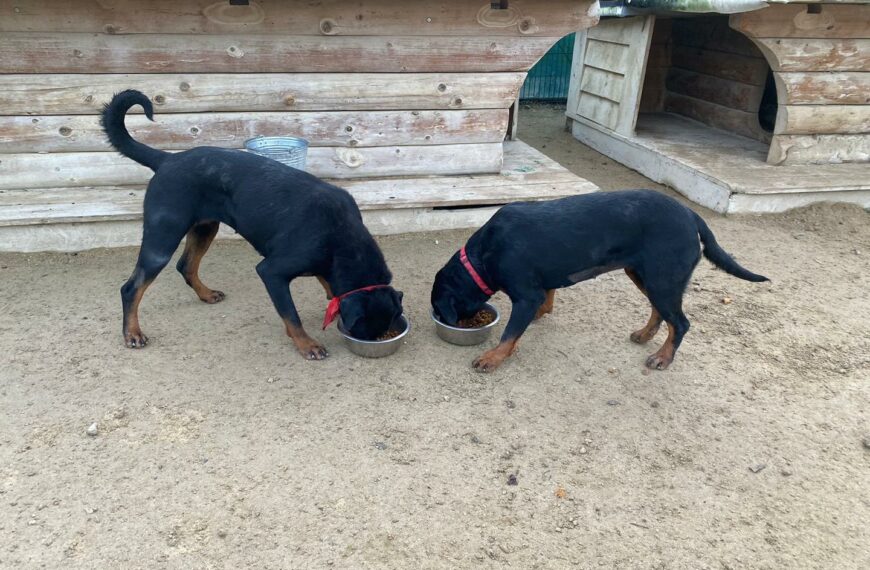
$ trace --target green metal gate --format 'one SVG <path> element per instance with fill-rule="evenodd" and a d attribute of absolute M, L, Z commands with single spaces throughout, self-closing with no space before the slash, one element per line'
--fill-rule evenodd
<path fill-rule="evenodd" d="M 574 45 L 575 34 L 573 33 L 558 41 L 529 72 L 520 94 L 520 100 L 530 100 L 560 102 L 566 102 L 569 87 Z"/>

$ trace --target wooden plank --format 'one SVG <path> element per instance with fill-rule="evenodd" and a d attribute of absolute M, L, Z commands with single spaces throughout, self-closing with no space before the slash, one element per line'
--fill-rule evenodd
<path fill-rule="evenodd" d="M 266 1 L 234 6 L 225 0 L 148 0 L 77 1 L 73 9 L 69 0 L 0 0 L 0 32 L 75 32 L 121 34 L 158 33 L 185 34 L 224 34 L 231 33 L 329 36 L 340 35 L 365 36 L 430 35 L 542 36 L 560 37 L 577 30 L 593 26 L 598 22 L 597 6 L 593 0 L 512 0 L 506 9 L 492 9 L 488 3 L 463 0 L 443 0 L 431 2 L 406 2 L 399 5 L 393 0 L 369 0 L 349 4 L 344 0 L 323 0 L 316 2 Z"/>
<path fill-rule="evenodd" d="M 569 87 L 566 104 L 566 117 L 577 116 L 580 99 L 580 89 L 583 73 L 586 69 L 584 65 L 587 43 L 587 35 L 588 29 L 575 34 L 575 39 L 570 76 Z"/>
<path fill-rule="evenodd" d="M 677 68 L 671 68 L 667 74 L 666 85 L 669 91 L 731 108 L 749 112 L 757 112 L 764 91 L 764 87 L 719 78 Z"/>
<path fill-rule="evenodd" d="M 617 126 L 619 104 L 609 100 L 581 91 L 578 109 L 578 114 L 608 128 L 612 129 Z"/>
<path fill-rule="evenodd" d="M 671 55 L 672 65 L 679 68 L 734 81 L 760 86 L 765 84 L 769 67 L 765 59 L 700 49 L 692 48 L 679 48 L 675 45 Z"/>
<path fill-rule="evenodd" d="M 870 106 L 866 105 L 780 105 L 777 112 L 776 125 L 774 130 L 775 134 L 853 134 L 870 133 Z"/>
<path fill-rule="evenodd" d="M 559 37 L 535 37 L 513 38 L 506 37 L 396 36 L 274 36 L 256 35 L 198 36 L 165 34 L 105 35 L 70 33 L 14 33 L 0 34 L 0 73 L 242 73 L 250 71 L 265 72 L 487 72 L 526 71 L 557 41 Z"/>
<path fill-rule="evenodd" d="M 622 98 L 624 90 L 624 76 L 620 74 L 610 72 L 593 67 L 588 67 L 584 71 L 581 83 L 581 90 L 588 93 L 619 103 Z"/>
<path fill-rule="evenodd" d="M 839 73 L 817 72 L 797 73 L 774 73 L 777 84 L 778 97 L 783 98 L 779 103 L 788 105 L 817 104 L 865 105 L 870 104 L 870 72 L 843 72 Z"/>
<path fill-rule="evenodd" d="M 624 74 L 627 68 L 630 55 L 628 46 L 620 44 L 606 42 L 595 40 L 590 38 L 587 43 L 583 62 L 584 66 L 591 66 L 600 69 L 617 73 Z"/>
<path fill-rule="evenodd" d="M 326 178 L 345 178 L 375 176 L 406 176 L 439 175 L 498 172 L 502 165 L 502 143 L 488 143 L 481 144 L 353 148 L 334 148 L 324 147 L 308 149 L 308 170 L 315 175 Z M 112 151 L 87 153 L 9 154 L 0 157 L 0 189 L 13 189 L 143 184 L 151 178 L 153 172 Z"/>
<path fill-rule="evenodd" d="M 805 5 L 795 4 L 772 6 L 764 10 L 735 14 L 730 17 L 730 26 L 752 38 L 781 38 L 785 37 L 806 38 L 870 38 L 870 6 L 863 5 L 824 5 L 818 13 L 810 13 Z"/>
<path fill-rule="evenodd" d="M 664 101 L 666 93 L 665 85 L 666 77 L 671 68 L 656 68 L 648 67 L 645 74 L 639 110 L 640 113 L 662 112 L 664 109 Z"/>
<path fill-rule="evenodd" d="M 757 46 L 746 36 L 730 28 L 728 24 L 728 17 L 720 15 L 672 19 L 672 42 L 676 45 L 753 57 L 760 57 L 761 55 Z"/>
<path fill-rule="evenodd" d="M 644 16 L 633 16 L 633 17 L 616 20 L 607 20 L 592 28 L 587 31 L 587 38 L 627 46 L 633 42 L 632 32 L 633 28 L 632 23 L 637 20 L 642 20 Z"/>
<path fill-rule="evenodd" d="M 758 122 L 758 113 L 751 113 L 730 108 L 687 96 L 669 92 L 666 96 L 665 105 L 665 111 L 676 113 L 722 130 L 761 141 L 769 140 L 770 135 L 762 130 Z"/>
<path fill-rule="evenodd" d="M 775 135 L 772 139 L 767 163 L 778 165 L 811 164 L 835 164 L 849 162 L 870 162 L 870 135 L 864 134 L 855 135 Z"/>
<path fill-rule="evenodd" d="M 406 178 L 388 178 L 344 180 L 338 183 L 353 194 L 361 210 L 386 210 L 427 207 L 499 204 L 519 200 L 540 200 L 597 191 L 596 185 L 571 173 L 551 159 L 521 142 L 505 143 L 505 164 L 500 174 Z M 0 226 L 30 225 L 55 223 L 133 220 L 141 218 L 141 205 L 145 190 L 140 186 L 133 186 L 31 189 L 27 190 L 8 190 L 0 193 Z"/>
<path fill-rule="evenodd" d="M 624 94 L 620 102 L 616 131 L 624 135 L 629 135 L 633 134 L 638 113 L 641 93 L 644 79 L 651 38 L 656 18 L 655 16 L 645 16 L 626 23 L 625 27 L 632 39 L 629 62 L 625 72 Z"/>
<path fill-rule="evenodd" d="M 127 88 L 136 88 L 152 98 L 158 113 L 243 112 L 341 110 L 506 109 L 516 99 L 527 74 L 521 72 L 477 74 L 455 73 L 406 73 L 399 82 L 394 73 L 242 74 L 62 74 L 42 75 L 20 74 L 0 75 L 0 115 L 98 114 L 114 93 Z M 141 113 L 141 108 L 135 107 L 130 113 Z"/>
<path fill-rule="evenodd" d="M 793 39 L 772 38 L 755 40 L 764 53 L 774 71 L 870 71 L 870 39 Z"/>
<path fill-rule="evenodd" d="M 314 146 L 366 147 L 396 145 L 431 145 L 502 142 L 507 127 L 508 109 L 460 111 L 397 111 L 173 114 L 158 116 L 156 123 L 149 121 L 142 115 L 130 115 L 125 122 L 136 140 L 164 150 L 182 150 L 203 145 L 227 148 L 240 148 L 246 140 L 255 136 L 298 136 L 306 139 Z M 105 151 L 109 147 L 97 115 L 76 115 L 74 116 L 0 117 L 0 153 Z"/>

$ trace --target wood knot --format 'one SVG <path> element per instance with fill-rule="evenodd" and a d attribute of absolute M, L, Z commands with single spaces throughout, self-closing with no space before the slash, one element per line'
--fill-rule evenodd
<path fill-rule="evenodd" d="M 446 84 L 442 83 L 440 83 L 437 88 L 438 91 L 443 93 L 444 92 L 445 92 L 447 88 Z"/>
<path fill-rule="evenodd" d="M 345 131 L 349 133 L 353 132 L 354 128 L 353 126 L 349 125 L 348 124 L 345 128 Z"/>
<path fill-rule="evenodd" d="M 197 136 L 200 132 L 200 129 L 197 127 L 195 126 L 190 128 L 190 132 L 193 136 Z"/>
<path fill-rule="evenodd" d="M 297 103 L 296 102 L 295 98 L 292 96 L 286 96 L 284 100 L 285 105 L 289 106 L 293 106 Z"/>
<path fill-rule="evenodd" d="M 330 19 L 324 19 L 320 21 L 319 28 L 322 34 L 327 35 L 334 35 L 337 31 L 337 26 L 336 22 Z"/>
<path fill-rule="evenodd" d="M 61 135 L 65 137 L 69 136 L 72 134 L 72 130 L 70 127 L 64 126 L 59 129 L 60 136 Z"/>
<path fill-rule="evenodd" d="M 77 58 L 81 58 L 84 56 L 83 52 L 77 49 L 76 48 L 73 52 L 73 55 Z"/>
<path fill-rule="evenodd" d="M 190 84 L 186 82 L 182 82 L 179 86 L 179 89 L 184 92 L 189 91 L 191 86 L 190 85 Z"/>
<path fill-rule="evenodd" d="M 165 104 L 166 100 L 165 96 L 161 95 L 158 95 L 154 97 L 154 102 L 159 105 Z"/>
<path fill-rule="evenodd" d="M 86 103 L 90 103 L 93 102 L 93 98 L 94 99 L 92 95 L 87 95 L 84 100 Z"/>
<path fill-rule="evenodd" d="M 119 28 L 113 25 L 106 25 L 104 28 L 105 33 L 108 34 L 112 35 L 117 34 L 120 30 Z"/>
<path fill-rule="evenodd" d="M 230 45 L 226 51 L 230 57 L 236 58 L 240 58 L 244 56 L 244 51 L 240 48 L 236 46 Z"/>

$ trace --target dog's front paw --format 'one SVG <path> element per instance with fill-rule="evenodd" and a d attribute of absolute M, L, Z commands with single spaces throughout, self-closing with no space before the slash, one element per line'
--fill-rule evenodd
<path fill-rule="evenodd" d="M 220 302 L 226 298 L 225 294 L 221 291 L 213 290 L 201 297 L 202 301 L 208 304 L 214 304 Z"/>
<path fill-rule="evenodd" d="M 297 344 L 297 346 L 300 352 L 306 360 L 323 360 L 329 356 L 327 349 L 322 345 L 310 338 L 309 341 Z"/>
<path fill-rule="evenodd" d="M 502 363 L 504 359 L 501 355 L 492 353 L 495 351 L 490 351 L 485 353 L 473 361 L 472 366 L 475 371 L 483 373 L 491 372 L 497 369 Z"/>
<path fill-rule="evenodd" d="M 124 334 L 125 346 L 128 348 L 142 348 L 146 346 L 148 342 L 148 338 L 140 331 L 135 332 L 128 332 Z"/>
<path fill-rule="evenodd" d="M 657 352 L 649 356 L 646 360 L 645 364 L 649 369 L 664 370 L 668 368 L 668 366 L 673 362 L 673 357 L 669 357 L 661 354 Z"/>

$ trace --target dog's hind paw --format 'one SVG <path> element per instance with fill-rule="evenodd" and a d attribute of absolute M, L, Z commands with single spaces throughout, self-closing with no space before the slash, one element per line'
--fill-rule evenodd
<path fill-rule="evenodd" d="M 647 358 L 645 364 L 648 368 L 658 370 L 663 370 L 667 369 L 672 362 L 674 358 L 669 358 L 664 355 L 658 353 L 654 353 Z"/>
<path fill-rule="evenodd" d="M 226 295 L 221 291 L 214 290 L 201 297 L 200 297 L 202 301 L 208 304 L 214 304 L 220 302 L 225 299 Z"/>
<path fill-rule="evenodd" d="M 125 346 L 128 348 L 144 348 L 148 342 L 148 338 L 141 331 L 137 333 L 125 333 Z"/>

